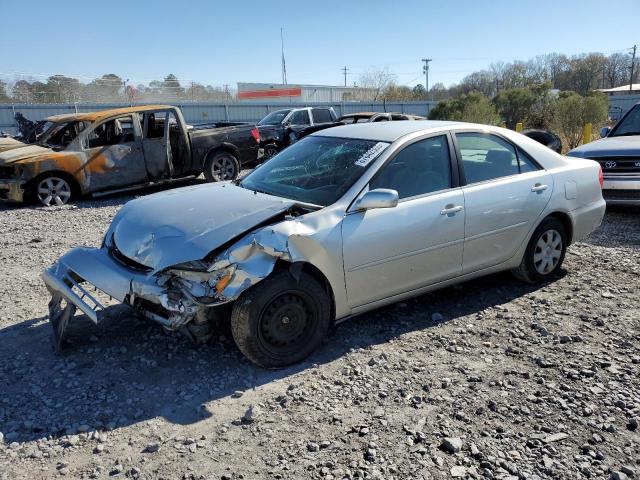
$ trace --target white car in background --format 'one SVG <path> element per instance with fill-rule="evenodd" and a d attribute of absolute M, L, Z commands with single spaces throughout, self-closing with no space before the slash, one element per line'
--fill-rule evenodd
<path fill-rule="evenodd" d="M 239 349 L 256 364 L 274 369 L 302 360 L 319 345 L 332 323 L 400 300 L 497 271 L 510 270 L 528 282 L 549 281 L 560 268 L 568 245 L 593 231 L 601 222 L 606 207 L 601 193 L 601 169 L 595 161 L 567 159 L 527 137 L 505 129 L 473 124 L 430 121 L 400 121 L 339 126 L 317 132 L 288 147 L 238 182 L 192 186 L 142 197 L 126 204 L 113 219 L 100 248 L 73 248 L 42 274 L 51 293 L 50 318 L 58 347 L 77 307 L 96 323 L 102 305 L 90 290 L 94 287 L 169 329 L 180 329 L 195 337 L 207 332 L 207 324 L 227 320 Z"/>
<path fill-rule="evenodd" d="M 567 153 L 569 157 L 586 158 L 598 161 L 603 169 L 604 179 L 603 194 L 608 204 L 631 205 L 640 205 L 640 102 L 630 109 L 618 122 L 613 128 L 604 127 L 601 131 L 601 139 L 581 146 Z"/>

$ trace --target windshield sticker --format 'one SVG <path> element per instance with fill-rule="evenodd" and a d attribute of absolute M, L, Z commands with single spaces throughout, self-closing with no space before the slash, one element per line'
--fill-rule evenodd
<path fill-rule="evenodd" d="M 370 162 L 388 146 L 388 143 L 384 142 L 378 142 L 371 148 L 362 155 L 355 163 L 355 165 L 363 167 L 367 166 Z"/>

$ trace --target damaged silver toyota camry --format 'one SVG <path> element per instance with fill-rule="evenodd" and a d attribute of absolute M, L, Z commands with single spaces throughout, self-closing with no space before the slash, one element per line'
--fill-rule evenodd
<path fill-rule="evenodd" d="M 451 122 L 411 121 L 348 125 L 320 131 L 287 148 L 238 182 L 192 186 L 151 195 L 128 202 L 116 215 L 99 248 L 73 248 L 42 274 L 52 297 L 49 308 L 57 348 L 61 346 L 66 328 L 78 308 L 97 324 L 102 304 L 92 289 L 105 293 L 171 330 L 181 330 L 195 339 L 206 340 L 214 323 L 227 320 L 239 349 L 256 364 L 275 369 L 304 359 L 319 345 L 332 323 L 398 300 L 497 271 L 510 269 L 520 278 L 533 283 L 550 279 L 561 266 L 568 245 L 593 231 L 601 222 L 605 207 L 601 192 L 602 177 L 599 165 L 591 160 L 567 159 L 525 136 L 501 128 Z"/>

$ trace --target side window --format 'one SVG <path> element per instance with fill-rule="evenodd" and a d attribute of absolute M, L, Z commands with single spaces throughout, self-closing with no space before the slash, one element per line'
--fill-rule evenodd
<path fill-rule="evenodd" d="M 164 127 L 166 120 L 167 112 L 151 112 L 149 113 L 144 113 L 147 121 L 146 126 L 146 130 L 144 133 L 144 138 L 152 139 L 153 138 L 164 138 Z"/>
<path fill-rule="evenodd" d="M 293 125 L 310 125 L 309 115 L 307 110 L 298 110 L 293 113 L 289 121 Z"/>
<path fill-rule="evenodd" d="M 491 134 L 475 133 L 456 133 L 467 184 L 470 184 L 505 177 L 519 173 L 518 157 L 513 146 L 500 138 Z"/>
<path fill-rule="evenodd" d="M 333 117 L 328 109 L 314 108 L 313 107 L 312 112 L 314 123 L 329 123 L 333 122 Z"/>
<path fill-rule="evenodd" d="M 135 140 L 132 116 L 126 116 L 107 121 L 97 126 L 88 136 L 88 144 L 90 148 L 114 145 L 131 142 Z"/>
<path fill-rule="evenodd" d="M 411 144 L 399 152 L 378 174 L 369 184 L 369 189 L 384 188 L 396 190 L 400 199 L 421 195 L 449 188 L 451 187 L 450 155 L 446 135 L 421 140 Z"/>
<path fill-rule="evenodd" d="M 539 168 L 531 158 L 528 154 L 524 153 L 519 147 L 517 151 L 520 173 L 524 173 L 538 170 Z"/>

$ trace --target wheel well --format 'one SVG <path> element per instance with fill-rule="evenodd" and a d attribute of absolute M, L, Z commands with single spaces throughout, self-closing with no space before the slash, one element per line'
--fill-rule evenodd
<path fill-rule="evenodd" d="M 568 240 L 568 244 L 572 244 L 573 230 L 573 225 L 571 219 L 569 215 L 563 212 L 554 212 L 547 216 L 555 218 L 561 222 L 565 228 L 567 235 Z"/>
<path fill-rule="evenodd" d="M 53 176 L 57 176 L 62 178 L 68 182 L 71 188 L 73 196 L 77 197 L 82 194 L 82 189 L 81 191 L 80 185 L 77 180 L 73 175 L 69 173 L 64 171 L 54 170 L 49 170 L 38 175 L 32 179 L 29 183 L 30 187 L 35 188 L 40 181 L 45 178 Z"/>
<path fill-rule="evenodd" d="M 314 278 L 325 290 L 329 297 L 331 305 L 331 317 L 332 321 L 335 320 L 335 297 L 331 286 L 328 280 L 320 270 L 312 264 L 307 262 L 296 262 L 292 263 L 278 259 L 274 267 L 273 272 L 285 270 L 290 271 L 294 278 L 301 272 L 303 272 Z"/>
<path fill-rule="evenodd" d="M 228 146 L 222 145 L 223 146 L 214 147 L 213 149 L 209 150 L 205 156 L 205 160 L 209 158 L 209 157 L 223 152 L 231 154 L 238 162 L 240 161 L 238 152 L 236 151 L 232 148 Z"/>

